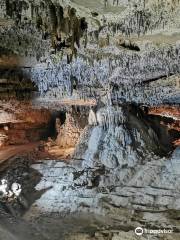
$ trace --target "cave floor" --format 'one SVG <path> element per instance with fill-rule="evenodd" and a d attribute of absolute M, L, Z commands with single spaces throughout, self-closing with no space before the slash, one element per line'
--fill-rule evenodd
<path fill-rule="evenodd" d="M 49 154 L 57 159 L 59 158 L 64 159 L 68 159 L 73 153 L 75 149 L 74 147 L 64 148 L 60 148 L 57 146 L 53 146 L 55 147 L 51 147 L 48 151 Z"/>
<path fill-rule="evenodd" d="M 109 240 L 115 234 L 119 235 L 118 240 L 122 240 L 126 239 L 131 240 L 135 240 L 139 239 L 134 235 L 133 229 L 125 228 L 121 226 L 116 222 L 112 219 L 96 215 L 88 214 L 76 214 L 64 216 L 54 213 L 47 215 L 41 215 L 37 216 L 31 220 L 13 218 L 9 216 L 4 216 L 0 212 L 0 240 L 57 240 L 102 240 Z"/>
<path fill-rule="evenodd" d="M 30 153 L 30 154 L 40 146 L 40 142 L 33 142 L 35 143 L 30 143 L 21 145 L 17 145 L 7 146 L 3 147 L 0 151 L 0 166 L 10 159 L 14 158 L 12 157 L 20 156 L 24 154 Z M 55 160 L 60 158 L 64 160 L 65 159 L 69 159 L 69 157 L 73 154 L 74 150 L 74 147 L 64 148 L 60 148 L 57 146 L 53 146 L 44 151 L 37 151 L 37 158 L 40 159 L 53 159 Z"/>
<path fill-rule="evenodd" d="M 83 215 L 75 214 L 64 217 L 54 213 L 54 214 L 44 216 L 40 216 L 30 222 L 22 219 L 4 218 L 0 217 L 0 240 L 64 240 L 111 240 L 109 239 L 118 240 L 155 240 L 159 239 L 166 240 L 179 240 L 179 234 L 175 234 L 157 237 L 157 236 L 144 236 L 139 237 L 134 234 L 134 230 L 128 227 L 122 227 L 119 223 L 112 219 L 96 215 L 89 214 Z"/>
<path fill-rule="evenodd" d="M 33 219 L 32 223 L 39 227 L 40 231 L 43 232 L 47 239 L 55 240 L 64 239 L 84 240 L 89 239 L 95 240 L 96 239 L 112 239 L 107 237 L 113 233 L 118 232 L 129 232 L 132 237 L 131 239 L 138 239 L 134 235 L 133 228 L 128 228 L 122 227 L 119 223 L 112 219 L 107 217 L 93 214 L 89 213 L 84 214 L 80 213 L 70 214 L 65 216 L 54 213 L 47 215 L 41 215 Z M 108 238 L 98 238 L 98 235 L 102 234 Z M 97 236 L 97 238 L 94 237 Z"/>
<path fill-rule="evenodd" d="M 35 149 L 39 144 L 39 142 L 37 142 L 33 143 L 25 144 L 21 145 L 17 145 L 7 146 L 0 150 L 0 165 L 9 159 L 17 155 L 19 155 L 29 152 L 33 151 L 33 149 Z"/>
<path fill-rule="evenodd" d="M 130 225 L 128 221 L 127 224 L 123 223 L 116 218 L 104 215 L 104 216 L 93 213 L 88 212 L 84 213 L 76 213 L 78 212 L 71 213 L 63 212 L 59 213 L 55 211 L 56 212 L 45 212 L 39 211 L 35 208 L 30 208 L 26 210 L 22 216 L 13 216 L 5 212 L 3 208 L 0 205 L 0 240 L 70 240 L 136 240 L 140 238 L 134 234 L 134 225 Z M 46 164 L 51 167 L 47 169 L 47 173 L 51 173 L 52 164 L 56 162 L 60 166 L 56 169 L 59 171 L 58 169 L 65 169 L 65 163 L 68 169 L 69 168 L 74 167 L 70 163 L 66 163 L 60 159 L 57 161 L 53 161 L 49 163 L 39 161 L 40 165 L 44 168 Z M 154 236 L 145 236 L 140 239 L 144 240 L 155 240 L 159 239 L 168 240 L 179 240 L 179 234 L 175 234 L 171 235 L 164 236 L 157 238 Z M 25 196 L 27 197 L 32 195 L 31 191 L 33 191 L 33 189 L 31 185 L 33 180 L 34 176 L 35 175 L 29 174 L 28 180 L 24 187 L 28 186 L 32 189 L 27 189 Z M 33 199 L 32 204 L 36 199 L 40 199 L 43 194 L 41 191 L 41 196 L 33 196 L 34 200 Z M 47 192 L 52 190 L 46 188 L 44 193 L 49 193 Z M 54 195 L 50 192 L 49 197 Z M 59 185 L 58 181 L 55 186 Z M 42 176 L 40 176 L 40 177 L 42 181 Z M 35 165 L 39 163 L 37 162 Z M 14 176 L 15 178 L 18 176 Z M 30 184 L 28 185 L 30 180 Z"/>

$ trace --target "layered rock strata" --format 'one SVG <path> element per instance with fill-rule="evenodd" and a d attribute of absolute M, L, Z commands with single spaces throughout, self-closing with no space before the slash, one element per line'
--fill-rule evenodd
<path fill-rule="evenodd" d="M 32 167 L 41 172 L 43 176 L 40 182 L 36 187 L 38 191 L 52 187 L 42 197 L 33 204 L 30 210 L 26 215 L 26 219 L 36 218 L 36 214 L 58 212 L 60 213 L 85 212 L 105 215 L 111 218 L 115 219 L 125 227 L 148 226 L 160 228 L 167 228 L 171 227 L 175 232 L 179 231 L 179 225 L 176 216 L 179 211 L 179 201 L 180 195 L 178 178 L 179 174 L 179 149 L 178 147 L 170 157 L 160 157 L 159 154 L 161 147 L 156 134 L 143 120 L 119 106 L 117 109 L 112 108 L 106 110 L 102 108 L 94 115 L 97 117 L 95 122 L 91 122 L 85 129 L 75 153 L 74 158 L 70 163 L 47 161 L 37 163 Z M 92 120 L 92 112 L 90 117 Z"/>

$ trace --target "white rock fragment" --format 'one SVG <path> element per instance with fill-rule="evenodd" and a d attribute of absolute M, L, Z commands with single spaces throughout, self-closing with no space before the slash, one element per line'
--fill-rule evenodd
<path fill-rule="evenodd" d="M 8 182 L 6 179 L 2 179 L 1 181 L 0 188 L 1 197 L 4 198 L 15 198 L 19 197 L 22 191 L 21 185 L 17 183 L 13 183 L 10 190 Z"/>
<path fill-rule="evenodd" d="M 11 189 L 15 196 L 18 197 L 21 193 L 22 192 L 21 185 L 17 183 L 13 183 L 11 187 Z"/>

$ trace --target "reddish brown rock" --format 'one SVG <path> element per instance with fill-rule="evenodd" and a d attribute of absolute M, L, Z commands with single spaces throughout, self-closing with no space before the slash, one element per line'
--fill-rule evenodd
<path fill-rule="evenodd" d="M 79 139 L 82 129 L 78 127 L 75 121 L 75 120 L 70 113 L 66 113 L 66 120 L 64 124 L 63 124 L 59 130 L 59 133 L 57 137 L 57 141 L 56 141 L 58 146 L 60 147 L 67 148 L 74 147 L 77 143 Z"/>
<path fill-rule="evenodd" d="M 148 113 L 152 115 L 157 115 L 163 117 L 164 117 L 170 120 L 171 121 L 166 121 L 162 120 L 160 123 L 165 126 L 167 126 L 169 130 L 174 130 L 180 132 L 180 107 L 178 106 L 162 106 L 158 107 L 154 107 L 150 108 Z M 174 141 L 174 145 L 177 146 L 179 146 L 180 144 L 180 139 L 178 139 Z"/>
<path fill-rule="evenodd" d="M 30 102 L 20 102 L 16 101 L 4 102 L 1 101 L 0 105 L 1 109 L 0 116 L 0 148 L 6 145 L 10 145 L 25 144 L 29 142 L 35 142 L 40 140 L 46 133 L 51 116 L 50 112 L 45 109 L 34 109 Z"/>

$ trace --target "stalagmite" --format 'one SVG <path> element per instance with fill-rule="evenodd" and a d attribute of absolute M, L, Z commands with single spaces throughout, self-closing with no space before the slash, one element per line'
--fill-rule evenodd
<path fill-rule="evenodd" d="M 88 121 L 89 125 L 97 125 L 97 121 L 95 112 L 91 109 L 90 109 Z"/>

